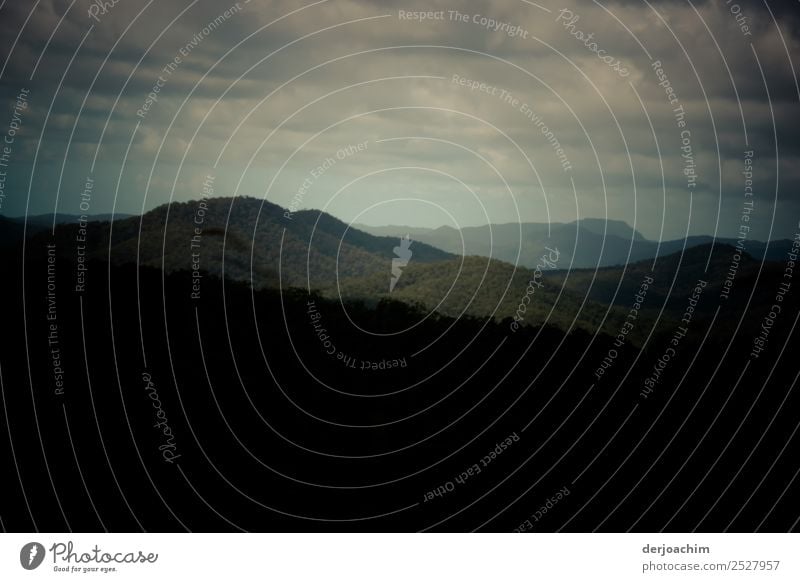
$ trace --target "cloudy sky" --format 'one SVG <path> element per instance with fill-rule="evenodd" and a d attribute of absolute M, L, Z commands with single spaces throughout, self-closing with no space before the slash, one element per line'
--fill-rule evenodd
<path fill-rule="evenodd" d="M 90 213 L 138 213 L 170 201 L 199 199 L 206 176 L 213 175 L 215 196 L 254 196 L 296 208 L 323 208 L 346 221 L 424 226 L 557 221 L 606 216 L 628 222 L 649 238 L 678 238 L 687 233 L 735 236 L 741 224 L 744 202 L 753 201 L 750 238 L 788 238 L 799 229 L 800 193 L 797 21 L 777 3 L 746 0 L 577 2 L 516 0 L 455 2 L 286 1 L 124 0 L 103 3 L 84 0 L 25 0 L 0 3 L 0 92 L 6 105 L 0 125 L 6 144 L 0 214 L 78 213 L 87 178 L 94 180 Z M 745 156 L 752 150 L 752 196 L 745 194 Z M 419 21 L 416 11 L 436 11 Z"/>

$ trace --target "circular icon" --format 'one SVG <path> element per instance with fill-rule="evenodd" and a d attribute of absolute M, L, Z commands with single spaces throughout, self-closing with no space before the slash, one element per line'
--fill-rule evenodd
<path fill-rule="evenodd" d="M 23 568 L 27 570 L 32 570 L 40 566 L 44 559 L 45 555 L 45 549 L 42 544 L 35 542 L 30 542 L 23 546 L 20 552 L 20 562 Z"/>

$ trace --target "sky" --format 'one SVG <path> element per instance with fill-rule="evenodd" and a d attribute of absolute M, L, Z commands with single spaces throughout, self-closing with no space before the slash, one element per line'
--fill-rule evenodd
<path fill-rule="evenodd" d="M 782 3 L 749 0 L 572 2 L 511 0 L 455 2 L 271 1 L 38 0 L 3 3 L 0 8 L 0 92 L 4 105 L 0 119 L 0 213 L 10 216 L 50 213 L 140 213 L 171 201 L 199 200 L 202 196 L 255 196 L 286 207 L 322 209 L 346 221 L 374 225 L 459 226 L 514 222 L 566 222 L 589 217 L 624 220 L 650 239 L 676 239 L 691 233 L 735 237 L 746 228 L 748 239 L 792 238 L 800 220 L 798 20 Z M 212 176 L 213 193 L 202 187 Z"/>

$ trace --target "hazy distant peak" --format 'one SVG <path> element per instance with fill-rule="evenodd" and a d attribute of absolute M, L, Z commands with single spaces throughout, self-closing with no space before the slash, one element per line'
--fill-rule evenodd
<path fill-rule="evenodd" d="M 626 221 L 598 218 L 582 218 L 569 224 L 577 224 L 582 228 L 595 234 L 616 236 L 624 239 L 642 241 L 646 240 L 642 234 L 635 230 Z"/>

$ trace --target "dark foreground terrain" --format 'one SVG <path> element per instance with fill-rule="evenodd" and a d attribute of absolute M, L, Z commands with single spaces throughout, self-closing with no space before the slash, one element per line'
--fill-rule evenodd
<path fill-rule="evenodd" d="M 575 271 L 567 298 L 593 295 L 591 316 L 570 318 L 512 326 L 512 317 L 441 315 L 420 302 L 338 297 L 298 287 L 252 286 L 203 271 L 199 279 L 191 270 L 104 260 L 101 251 L 81 263 L 66 241 L 54 252 L 47 231 L 24 239 L 8 229 L 3 240 L 0 466 L 3 470 L 2 527 L 9 531 L 181 531 L 185 530 L 322 531 L 470 530 L 505 531 L 691 531 L 784 531 L 796 528 L 799 460 L 796 436 L 800 398 L 797 389 L 796 289 L 791 288 L 776 302 L 784 264 L 748 262 L 727 300 L 719 298 L 726 270 L 687 269 L 666 260 L 675 276 L 656 276 L 628 333 L 618 336 L 647 272 L 618 270 L 622 284 L 611 285 L 609 270 L 601 271 L 598 288 L 585 289 L 587 272 Z M 595 306 L 614 304 L 620 319 L 608 327 Z"/>

